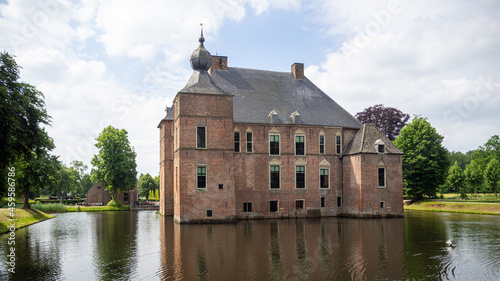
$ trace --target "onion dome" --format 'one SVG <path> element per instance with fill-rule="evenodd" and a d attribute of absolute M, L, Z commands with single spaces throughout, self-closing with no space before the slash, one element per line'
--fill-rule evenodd
<path fill-rule="evenodd" d="M 203 44 L 205 40 L 203 36 L 203 30 L 201 30 L 201 35 L 199 39 L 200 44 L 198 48 L 192 53 L 190 60 L 191 67 L 195 70 L 201 71 L 202 70 L 208 71 L 210 69 L 212 62 L 212 57 L 209 51 L 206 50 Z"/>

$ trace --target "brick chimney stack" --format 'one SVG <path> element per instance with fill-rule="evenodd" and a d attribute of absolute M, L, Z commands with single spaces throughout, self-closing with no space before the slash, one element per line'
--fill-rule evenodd
<path fill-rule="evenodd" d="M 304 64 L 302 63 L 294 63 L 291 67 L 291 71 L 295 78 L 298 79 L 304 79 Z"/>
<path fill-rule="evenodd" d="M 216 70 L 227 70 L 227 56 L 212 56 L 212 64 L 210 70 L 210 75 L 212 75 L 213 71 Z"/>

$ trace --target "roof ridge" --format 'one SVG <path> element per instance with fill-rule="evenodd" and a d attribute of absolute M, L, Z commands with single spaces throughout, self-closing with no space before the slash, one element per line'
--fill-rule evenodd
<path fill-rule="evenodd" d="M 280 71 L 266 70 L 250 68 L 240 67 L 226 67 L 229 69 L 236 69 L 249 70 L 263 72 L 270 72 L 275 73 L 288 74 L 292 75 L 292 73 L 288 71 Z"/>

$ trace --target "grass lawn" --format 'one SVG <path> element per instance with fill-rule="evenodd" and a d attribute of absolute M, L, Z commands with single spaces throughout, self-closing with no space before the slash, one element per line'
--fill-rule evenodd
<path fill-rule="evenodd" d="M 14 212 L 14 216 L 10 218 L 10 213 L 9 209 L 5 208 L 0 208 L 0 233 L 5 233 L 9 231 L 8 224 L 15 223 L 16 230 L 17 229 L 42 221 L 48 219 L 55 217 L 45 213 L 38 210 L 32 209 L 28 210 L 24 209 L 16 208 Z M 17 219 L 17 221 L 9 221 L 9 219 Z"/>
<path fill-rule="evenodd" d="M 463 213 L 486 214 L 491 214 L 500 215 L 500 203 L 491 203 L 476 201 L 469 200 L 465 201 L 448 202 L 444 200 L 421 200 L 413 203 L 409 205 L 404 206 L 405 210 L 415 210 L 430 211 L 453 212 Z"/>
<path fill-rule="evenodd" d="M 126 211 L 130 210 L 130 206 L 115 207 L 105 206 L 69 206 L 57 203 L 55 204 L 33 204 L 31 208 L 37 209 L 46 213 L 51 213 L 74 212 L 89 212 L 110 211 Z"/>

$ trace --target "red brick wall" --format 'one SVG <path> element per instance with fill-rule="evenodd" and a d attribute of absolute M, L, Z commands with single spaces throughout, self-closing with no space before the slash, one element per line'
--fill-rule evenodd
<path fill-rule="evenodd" d="M 177 108 L 174 129 L 179 134 L 174 153 L 174 168 L 177 174 L 174 180 L 174 218 L 179 222 L 194 222 L 235 220 L 235 198 L 233 164 L 233 153 L 232 96 L 187 94 L 182 93 L 177 96 Z M 205 165 L 207 170 L 207 189 L 197 189 L 197 165 Z M 197 125 L 206 127 L 206 149 L 196 149 L 196 129 Z M 207 210 L 212 210 L 212 218 L 207 217 Z M 223 184 L 223 189 L 219 189 L 219 184 Z"/>
<path fill-rule="evenodd" d="M 404 211 L 403 208 L 403 196 L 401 155 L 377 154 L 358 154 L 344 157 L 344 210 L 346 214 L 350 214 L 362 216 L 402 216 Z M 384 165 L 386 170 L 386 187 L 382 188 L 378 188 L 378 168 L 381 161 Z M 380 208 L 380 202 L 384 202 L 384 207 Z"/>
<path fill-rule="evenodd" d="M 163 120 L 160 125 L 160 185 L 159 189 L 160 195 L 160 212 L 164 215 L 173 215 L 173 201 L 174 203 L 173 194 L 173 145 L 174 141 L 173 136 L 173 121 L 169 120 Z"/>
<path fill-rule="evenodd" d="M 253 124 L 235 124 L 235 129 L 241 132 L 241 152 L 234 155 L 236 195 L 236 212 L 240 218 L 296 216 L 307 216 L 307 210 L 317 209 L 324 216 L 336 215 L 339 210 L 337 206 L 337 196 L 340 196 L 341 182 L 341 170 L 339 158 L 336 154 L 335 137 L 340 128 L 326 128 L 315 126 L 300 126 L 290 125 L 274 126 L 266 124 L 259 125 Z M 274 159 L 281 161 L 281 190 L 270 190 L 269 173 L 270 162 Z M 295 189 L 295 161 L 300 159 L 306 161 L 306 189 Z M 319 164 L 322 160 L 327 160 L 331 164 L 322 168 L 330 168 L 330 189 L 320 189 Z M 269 134 L 272 129 L 279 131 L 280 139 L 280 156 L 269 156 Z M 299 129 L 305 132 L 306 156 L 295 156 L 295 133 Z M 246 131 L 253 131 L 253 153 L 246 153 Z M 325 154 L 319 154 L 319 134 L 322 129 L 325 133 Z M 279 200 L 279 212 L 273 213 L 269 212 L 269 200 Z M 243 212 L 243 202 L 252 202 L 253 213 Z M 303 210 L 295 210 L 295 200 L 304 200 L 305 205 Z M 325 208 L 320 207 L 321 196 L 325 197 Z"/>

